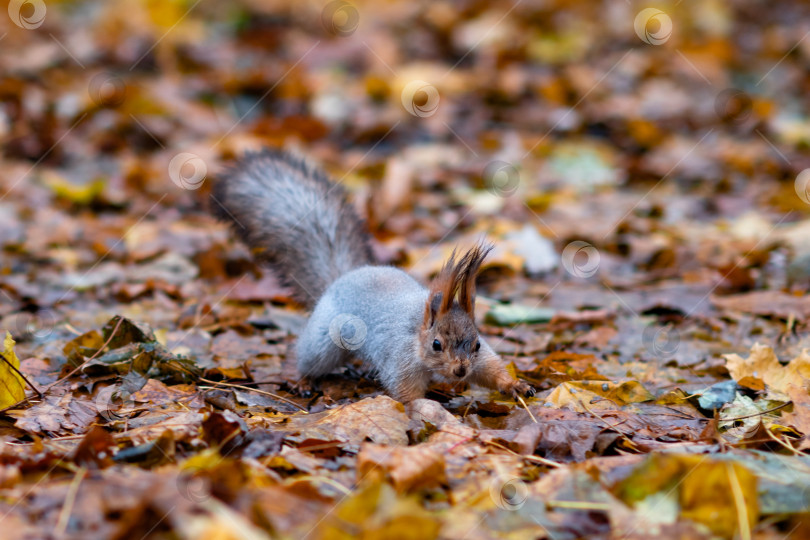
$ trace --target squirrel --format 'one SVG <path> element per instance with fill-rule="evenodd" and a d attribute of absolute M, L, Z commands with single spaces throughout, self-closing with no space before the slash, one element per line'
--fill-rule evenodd
<path fill-rule="evenodd" d="M 304 380 L 310 382 L 337 369 L 353 357 L 363 360 L 390 396 L 404 403 L 424 396 L 430 381 L 457 382 L 466 381 L 518 397 L 535 395 L 534 388 L 508 374 L 503 361 L 479 334 L 475 322 L 475 280 L 482 263 L 493 246 L 477 245 L 457 258 L 455 251 L 427 288 L 398 267 L 374 265 L 369 233 L 339 184 L 331 182 L 323 171 L 284 151 L 266 149 L 248 154 L 215 183 L 212 192 L 215 214 L 227 221 L 260 261 L 272 268 L 284 284 L 293 291 L 293 297 L 312 312 L 296 344 L 297 367 Z"/>

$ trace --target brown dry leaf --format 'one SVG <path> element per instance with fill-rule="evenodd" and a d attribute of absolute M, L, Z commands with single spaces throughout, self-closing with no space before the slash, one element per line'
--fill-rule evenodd
<path fill-rule="evenodd" d="M 61 396 L 48 394 L 44 397 L 43 401 L 25 410 L 6 412 L 11 416 L 17 418 L 14 426 L 30 433 L 59 435 L 84 433 L 87 428 L 97 419 L 97 408 L 94 402 L 79 399 L 70 394 Z"/>
<path fill-rule="evenodd" d="M 588 413 L 580 413 L 568 410 L 533 406 L 532 411 L 537 423 L 532 422 L 511 433 L 498 432 L 498 436 L 509 447 L 518 453 L 528 455 L 537 454 L 555 461 L 583 461 L 595 450 L 598 438 L 602 450 L 620 435 L 606 428 L 606 424 Z"/>
<path fill-rule="evenodd" d="M 720 297 L 713 296 L 711 300 L 714 305 L 720 308 L 765 316 L 774 316 L 786 319 L 792 316 L 801 319 L 806 319 L 810 314 L 810 296 L 795 296 L 778 291 L 755 291 L 742 294 Z"/>
<path fill-rule="evenodd" d="M 132 401 L 140 403 L 148 403 L 161 406 L 187 410 L 189 409 L 198 409 L 202 407 L 203 403 L 199 393 L 194 386 L 183 384 L 168 386 L 162 382 L 155 379 L 149 379 L 142 388 L 130 396 Z"/>
<path fill-rule="evenodd" d="M 253 301 L 272 301 L 276 302 L 289 299 L 291 292 L 280 284 L 278 279 L 270 273 L 264 276 L 259 280 L 254 280 L 248 279 L 240 280 L 234 285 L 227 284 L 223 293 L 227 295 L 229 299 L 233 300 L 246 302 Z"/>
<path fill-rule="evenodd" d="M 736 354 L 730 354 L 724 355 L 727 361 L 726 366 L 733 379 L 743 386 L 756 390 L 767 388 L 769 398 L 787 402 L 790 387 L 806 385 L 810 380 L 810 355 L 806 350 L 802 350 L 801 354 L 790 361 L 786 366 L 782 366 L 772 348 L 761 344 L 757 343 L 752 346 L 750 355 L 745 359 Z"/>
<path fill-rule="evenodd" d="M 403 405 L 387 396 L 378 396 L 373 398 L 366 398 L 358 402 L 345 405 L 320 413 L 292 416 L 286 424 L 280 425 L 276 428 L 293 434 L 288 440 L 299 441 L 307 439 L 338 440 L 357 445 L 368 439 L 379 444 L 407 446 L 408 440 L 407 431 L 409 420 Z"/>
<path fill-rule="evenodd" d="M 85 435 L 76 449 L 74 455 L 74 459 L 78 464 L 86 466 L 94 466 L 99 468 L 103 468 L 112 464 L 112 458 L 114 454 L 114 450 L 117 446 L 113 438 L 107 430 L 100 426 L 94 426 Z"/>
<path fill-rule="evenodd" d="M 203 420 L 203 414 L 192 412 L 180 412 L 172 411 L 166 412 L 150 411 L 126 422 L 129 428 L 124 436 L 136 445 L 144 444 L 158 438 L 168 431 L 173 433 L 175 440 L 182 441 L 189 440 L 197 436 Z"/>
<path fill-rule="evenodd" d="M 810 447 L 810 394 L 806 388 L 793 385 L 788 388 L 788 395 L 793 404 L 793 412 L 786 412 L 782 413 L 782 423 L 793 427 L 806 436 L 801 446 L 801 450 Z"/>
<path fill-rule="evenodd" d="M 426 439 L 433 444 L 441 444 L 445 448 L 452 448 L 465 441 L 470 440 L 476 436 L 476 430 L 461 422 L 458 418 L 448 411 L 437 402 L 429 399 L 418 399 L 406 404 L 406 411 L 410 419 L 409 430 L 415 439 L 421 441 Z"/>
<path fill-rule="evenodd" d="M 370 443 L 364 443 L 358 456 L 357 467 L 358 480 L 361 481 L 373 474 L 378 474 L 381 478 L 390 477 L 395 488 L 399 492 L 409 492 L 424 488 L 436 487 L 446 483 L 445 464 L 444 456 L 440 451 L 429 444 L 407 447 L 391 447 Z"/>

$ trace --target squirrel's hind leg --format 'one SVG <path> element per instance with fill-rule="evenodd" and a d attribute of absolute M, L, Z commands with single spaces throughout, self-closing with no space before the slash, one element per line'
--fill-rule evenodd
<path fill-rule="evenodd" d="M 296 349 L 298 371 L 302 376 L 314 379 L 335 371 L 340 366 L 346 363 L 349 357 L 349 350 L 336 344 L 330 335 L 328 326 L 317 324 L 317 321 L 311 320 L 299 338 Z"/>
<path fill-rule="evenodd" d="M 304 333 L 300 337 L 296 348 L 297 358 L 297 366 L 301 379 L 295 384 L 294 389 L 298 394 L 306 397 L 311 396 L 318 385 L 318 379 L 336 370 L 348 360 L 348 351 L 336 346 L 330 338 L 327 332 L 319 334 L 308 326 Z"/>

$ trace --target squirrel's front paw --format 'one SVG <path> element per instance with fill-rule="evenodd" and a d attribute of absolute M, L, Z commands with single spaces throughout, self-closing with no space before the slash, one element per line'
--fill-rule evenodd
<path fill-rule="evenodd" d="M 313 380 L 305 376 L 292 386 L 291 391 L 292 393 L 304 398 L 308 398 L 313 396 L 315 392 L 315 384 Z"/>
<path fill-rule="evenodd" d="M 515 380 L 512 384 L 509 392 L 517 402 L 519 396 L 531 397 L 535 395 L 536 391 L 532 386 L 525 382 L 519 380 Z"/>

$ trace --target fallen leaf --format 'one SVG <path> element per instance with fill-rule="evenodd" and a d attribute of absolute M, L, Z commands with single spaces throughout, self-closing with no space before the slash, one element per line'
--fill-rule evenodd
<path fill-rule="evenodd" d="M 746 293 L 721 297 L 714 296 L 710 299 L 714 305 L 722 309 L 738 311 L 763 316 L 776 316 L 787 320 L 791 316 L 801 319 L 806 319 L 810 314 L 810 296 L 796 296 L 778 291 L 753 291 Z"/>
<path fill-rule="evenodd" d="M 429 540 L 438 537 L 442 522 L 425 510 L 414 496 L 399 496 L 387 483 L 372 483 L 363 489 L 356 491 L 349 497 L 342 501 L 335 510 L 316 526 L 315 537 L 331 540 L 345 539 L 347 528 L 356 537 L 373 539 L 396 538 L 404 540 Z"/>
<path fill-rule="evenodd" d="M 793 385 L 788 388 L 788 396 L 793 403 L 793 412 L 782 412 L 782 422 L 787 425 L 792 426 L 805 435 L 805 438 L 801 446 L 801 450 L 810 447 L 810 394 L 806 388 Z"/>
<path fill-rule="evenodd" d="M 781 401 L 788 401 L 789 387 L 793 385 L 802 386 L 810 382 L 810 355 L 805 349 L 800 354 L 783 367 L 771 347 L 757 343 L 752 346 L 750 355 L 745 359 L 736 354 L 730 354 L 724 355 L 727 361 L 726 365 L 733 379 L 741 385 L 757 390 L 767 387 L 769 398 Z"/>
<path fill-rule="evenodd" d="M 637 403 L 654 400 L 654 396 L 637 381 L 628 381 L 621 383 L 602 381 L 568 381 L 558 385 L 545 400 L 557 408 L 567 408 L 580 412 L 586 412 L 590 409 L 614 409 L 632 403 Z"/>
<path fill-rule="evenodd" d="M 25 410 L 6 412 L 11 416 L 16 418 L 15 426 L 29 433 L 59 435 L 84 433 L 87 429 L 97 418 L 97 408 L 94 402 L 76 398 L 70 394 L 60 395 L 47 394 L 42 401 Z"/>
<path fill-rule="evenodd" d="M 374 473 L 381 473 L 382 479 L 389 476 L 397 492 L 409 492 L 419 489 L 436 487 L 446 483 L 444 455 L 429 443 L 411 447 L 391 447 L 370 443 L 364 443 L 358 455 L 357 470 L 359 482 Z"/>
<path fill-rule="evenodd" d="M 19 372 L 20 362 L 14 351 L 15 342 L 11 336 L 10 332 L 6 332 L 0 360 L 0 409 L 12 406 L 19 402 L 25 398 L 25 382 Z"/>
<path fill-rule="evenodd" d="M 321 413 L 296 415 L 291 417 L 288 423 L 278 426 L 280 430 L 292 433 L 288 440 L 299 441 L 306 439 L 341 440 L 358 446 L 367 439 L 379 444 L 394 445 L 408 445 L 407 429 L 409 421 L 402 404 L 385 395 L 372 398 L 366 398 L 358 402 L 345 405 Z"/>
<path fill-rule="evenodd" d="M 708 527 L 713 533 L 730 539 L 739 529 L 741 519 L 750 530 L 758 520 L 759 510 L 757 491 L 757 478 L 744 466 L 727 460 L 712 460 L 706 456 L 663 454 L 653 454 L 627 477 L 614 485 L 611 489 L 619 498 L 636 508 L 642 510 L 649 505 L 644 502 L 650 499 L 657 501 L 662 497 L 673 497 L 677 502 L 678 513 L 684 518 L 698 522 Z"/>
<path fill-rule="evenodd" d="M 80 465 L 102 468 L 112 465 L 115 452 L 117 445 L 109 432 L 101 426 L 95 426 L 88 431 L 82 439 L 75 451 L 74 456 L 75 461 Z"/>

